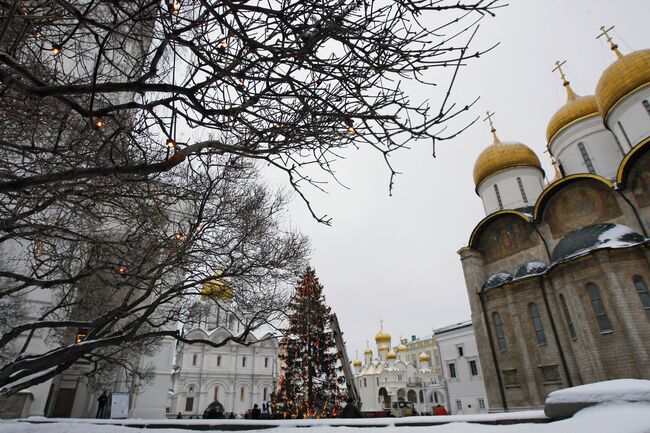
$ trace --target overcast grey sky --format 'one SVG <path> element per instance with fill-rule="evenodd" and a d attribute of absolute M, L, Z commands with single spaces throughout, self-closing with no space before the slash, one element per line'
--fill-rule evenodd
<path fill-rule="evenodd" d="M 431 334 L 431 329 L 470 319 L 470 313 L 462 270 L 456 251 L 467 243 L 471 231 L 484 215 L 480 198 L 474 194 L 472 171 L 477 154 L 492 142 L 488 127 L 481 121 L 457 139 L 437 145 L 437 158 L 431 158 L 431 145 L 425 143 L 394 157 L 395 165 L 403 174 L 397 178 L 392 198 L 388 196 L 388 173 L 378 153 L 364 150 L 349 153 L 346 160 L 337 164 L 337 174 L 351 190 L 329 185 L 329 194 L 311 194 L 317 209 L 333 217 L 333 227 L 320 225 L 311 219 L 304 205 L 296 199 L 291 208 L 291 221 L 313 240 L 313 265 L 324 287 L 327 301 L 339 317 L 350 357 L 354 358 L 356 349 L 361 353 L 367 338 L 373 346 L 380 319 L 384 320 L 385 328 L 393 337 Z M 650 47 L 650 34 L 647 30 L 650 2 L 646 0 L 512 0 L 509 6 L 481 24 L 476 47 L 486 47 L 495 42 L 501 45 L 463 71 L 455 91 L 455 99 L 464 104 L 480 95 L 473 114 L 483 117 L 486 110 L 495 111 L 495 123 L 501 140 L 521 141 L 538 153 L 548 177 L 554 176 L 546 150 L 545 130 L 551 116 L 565 101 L 565 92 L 557 75 L 551 72 L 556 59 L 567 60 L 566 72 L 574 90 L 581 95 L 592 94 L 602 71 L 614 60 L 614 55 L 602 40 L 595 39 L 601 25 L 617 25 L 613 34 L 623 53 Z M 410 92 L 437 98 L 436 89 L 409 85 Z"/>

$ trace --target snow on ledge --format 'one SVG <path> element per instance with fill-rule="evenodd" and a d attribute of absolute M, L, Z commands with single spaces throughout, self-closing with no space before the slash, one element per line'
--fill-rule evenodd
<path fill-rule="evenodd" d="M 650 380 L 628 379 L 613 380 L 572 387 L 552 392 L 548 396 L 546 400 L 546 405 L 562 404 L 569 403 L 594 403 L 617 402 L 650 402 Z"/>

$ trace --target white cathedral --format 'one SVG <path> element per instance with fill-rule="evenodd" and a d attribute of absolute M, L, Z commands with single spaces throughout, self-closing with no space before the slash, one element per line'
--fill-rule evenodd
<path fill-rule="evenodd" d="M 400 337 L 399 344 L 393 346 L 391 335 L 384 330 L 382 325 L 380 330 L 375 336 L 377 357 L 368 344 L 364 352 L 363 361 L 358 359 L 353 362 L 355 381 L 361 400 L 363 412 L 383 412 L 391 407 L 394 402 L 407 401 L 412 403 L 419 414 L 430 415 L 438 405 L 445 407 L 449 414 L 466 414 L 485 413 L 489 410 L 472 322 L 467 321 L 433 330 L 433 334 L 418 338 L 413 334 L 410 339 Z"/>
<path fill-rule="evenodd" d="M 445 388 L 442 378 L 438 351 L 433 338 L 416 345 L 407 346 L 407 340 L 400 340 L 400 344 L 393 348 L 391 344 L 392 339 L 390 334 L 384 331 L 383 325 L 375 337 L 377 357 L 375 357 L 372 349 L 368 346 L 364 352 L 364 362 L 358 359 L 353 362 L 356 384 L 361 398 L 363 411 L 378 411 L 390 408 L 392 402 L 399 401 L 409 401 L 414 403 L 417 411 L 421 413 L 431 412 L 431 406 L 433 402 L 445 402 Z"/>
<path fill-rule="evenodd" d="M 247 339 L 249 346 L 230 342 L 220 347 L 214 347 L 203 344 L 190 345 L 179 342 L 176 347 L 175 358 L 171 379 L 169 399 L 166 403 L 166 414 L 179 414 L 186 418 L 200 417 L 211 402 L 218 400 L 224 407 L 226 414 L 232 413 L 240 417 L 256 403 L 261 409 L 264 404 L 269 403 L 278 373 L 278 355 L 279 347 L 277 338 L 268 332 L 260 338 L 250 335 Z M 208 340 L 219 343 L 234 335 L 238 335 L 244 330 L 241 322 L 228 306 L 210 299 L 207 303 L 197 304 L 197 325 L 188 328 L 185 337 L 192 340 Z"/>

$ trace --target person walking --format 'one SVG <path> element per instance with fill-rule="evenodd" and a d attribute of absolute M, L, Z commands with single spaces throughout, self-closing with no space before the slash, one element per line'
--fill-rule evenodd
<path fill-rule="evenodd" d="M 102 396 L 101 394 L 97 401 L 98 403 L 97 409 L 96 418 L 100 419 L 105 417 L 105 411 L 106 405 L 108 401 L 107 391 L 103 391 Z"/>
<path fill-rule="evenodd" d="M 182 415 L 181 412 L 179 412 L 176 417 L 176 419 L 182 419 Z"/>
<path fill-rule="evenodd" d="M 448 413 L 446 409 L 442 406 L 439 404 L 438 404 L 434 412 L 434 415 L 438 416 L 439 415 L 448 415 Z"/>
<path fill-rule="evenodd" d="M 362 416 L 360 411 L 356 405 L 355 404 L 353 399 L 352 398 L 348 398 L 346 404 L 341 413 L 341 418 L 361 418 Z"/>

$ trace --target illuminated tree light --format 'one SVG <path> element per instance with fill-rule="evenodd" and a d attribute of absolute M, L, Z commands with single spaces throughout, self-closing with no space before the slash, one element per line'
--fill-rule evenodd
<path fill-rule="evenodd" d="M 171 149 L 175 148 L 176 144 L 176 143 L 172 138 L 168 138 L 166 141 L 166 147 L 170 149 Z"/>
<path fill-rule="evenodd" d="M 54 56 L 58 56 L 61 53 L 62 49 L 59 45 L 53 45 L 52 48 L 52 52 Z"/>
<path fill-rule="evenodd" d="M 105 125 L 104 121 L 100 119 L 100 120 L 95 121 L 94 125 L 95 129 L 100 129 L 104 127 Z"/>

